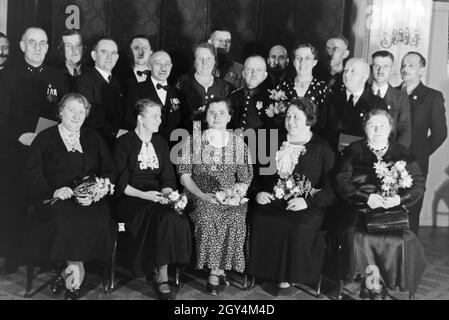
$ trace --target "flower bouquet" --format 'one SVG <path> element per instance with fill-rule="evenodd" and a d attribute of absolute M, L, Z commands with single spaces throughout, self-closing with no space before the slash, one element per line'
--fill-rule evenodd
<path fill-rule="evenodd" d="M 280 178 L 276 184 L 273 189 L 273 194 L 275 198 L 280 199 L 289 200 L 296 197 L 303 197 L 305 198 L 310 197 L 322 190 L 313 188 L 309 179 L 303 175 L 296 173 L 291 175 L 286 178 Z"/>
<path fill-rule="evenodd" d="M 180 215 L 182 215 L 188 201 L 186 195 L 180 195 L 178 191 L 170 191 L 172 192 L 164 193 L 163 196 L 167 201 L 167 204 L 174 208 L 178 213 Z"/>
<path fill-rule="evenodd" d="M 394 196 L 398 194 L 398 190 L 402 188 L 409 188 L 412 186 L 413 180 L 411 176 L 406 169 L 406 161 L 400 161 L 387 163 L 380 160 L 374 164 L 375 173 L 381 182 L 380 191 L 382 196 L 386 197 L 390 197 Z"/>
<path fill-rule="evenodd" d="M 72 188 L 73 192 L 73 197 L 75 197 L 75 201 L 80 204 L 87 199 L 91 200 L 91 202 L 97 202 L 108 194 L 111 195 L 114 193 L 114 185 L 110 182 L 109 178 L 99 178 L 95 176 L 87 176 L 78 181 L 74 183 L 75 187 Z M 46 200 L 43 202 L 53 204 L 60 199 L 58 198 L 54 198 L 49 200 Z"/>
<path fill-rule="evenodd" d="M 220 204 L 233 206 L 237 206 L 246 203 L 249 199 L 245 197 L 248 187 L 246 184 L 241 183 L 237 183 L 234 187 L 222 190 L 215 193 L 215 196 L 217 200 Z"/>
<path fill-rule="evenodd" d="M 280 90 L 272 89 L 273 90 L 268 90 L 270 94 L 270 98 L 273 102 L 268 107 L 265 112 L 269 118 L 278 118 L 282 117 L 285 113 L 287 109 L 287 97 L 284 91 Z"/>

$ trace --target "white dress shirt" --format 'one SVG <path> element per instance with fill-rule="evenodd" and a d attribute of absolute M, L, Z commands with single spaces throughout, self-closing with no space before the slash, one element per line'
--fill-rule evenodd
<path fill-rule="evenodd" d="M 155 79 L 151 76 L 151 80 L 158 95 L 163 105 L 165 105 L 166 101 L 167 93 L 167 91 L 161 88 L 162 89 L 157 89 L 157 84 L 159 83 L 162 85 L 167 85 L 167 81 L 163 82 L 159 82 L 159 81 Z"/>

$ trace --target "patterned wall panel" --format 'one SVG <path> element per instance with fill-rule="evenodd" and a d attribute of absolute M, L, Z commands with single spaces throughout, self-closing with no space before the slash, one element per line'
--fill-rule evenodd
<path fill-rule="evenodd" d="M 121 46 L 125 47 L 132 36 L 136 34 L 148 34 L 151 38 L 153 47 L 159 47 L 159 38 L 160 18 L 161 0 L 153 0 L 149 1 L 145 0 L 113 0 L 111 4 L 110 25 L 111 35 L 118 40 Z"/>
<path fill-rule="evenodd" d="M 80 28 L 85 39 L 85 43 L 90 47 L 93 40 L 99 35 L 107 33 L 107 12 L 104 0 L 58 0 L 54 2 L 54 29 L 53 36 L 54 40 L 58 39 L 65 28 L 65 22 L 68 15 L 64 12 L 69 5 L 77 5 L 80 9 L 81 23 Z"/>

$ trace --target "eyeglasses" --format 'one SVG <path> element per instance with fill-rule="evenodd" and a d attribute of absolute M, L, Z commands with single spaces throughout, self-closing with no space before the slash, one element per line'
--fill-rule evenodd
<path fill-rule="evenodd" d="M 153 63 L 154 67 L 158 68 L 162 68 L 163 67 L 167 68 L 167 69 L 172 67 L 173 65 L 173 64 L 168 62 L 166 63 L 155 62 Z"/>

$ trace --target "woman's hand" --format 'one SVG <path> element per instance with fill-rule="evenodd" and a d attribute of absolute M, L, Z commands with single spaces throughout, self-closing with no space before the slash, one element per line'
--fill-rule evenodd
<path fill-rule="evenodd" d="M 142 193 L 142 198 L 146 200 L 153 201 L 153 202 L 166 203 L 166 200 L 163 196 L 162 198 L 162 193 L 157 191 L 147 191 Z"/>
<path fill-rule="evenodd" d="M 299 197 L 298 198 L 294 198 L 288 201 L 288 206 L 287 204 L 286 210 L 297 211 L 303 210 L 307 208 L 307 204 L 303 197 Z"/>
<path fill-rule="evenodd" d="M 401 202 L 400 196 L 398 195 L 396 195 L 392 197 L 384 197 L 383 200 L 383 206 L 386 210 L 387 209 L 394 207 L 399 206 Z"/>
<path fill-rule="evenodd" d="M 256 202 L 261 205 L 264 205 L 270 203 L 273 199 L 274 201 L 274 195 L 271 194 L 267 192 L 259 192 L 256 196 Z"/>
<path fill-rule="evenodd" d="M 32 143 L 36 136 L 37 136 L 36 133 L 33 133 L 29 132 L 21 135 L 18 139 L 19 142 L 23 145 L 27 146 L 31 146 Z"/>
<path fill-rule="evenodd" d="M 67 187 L 63 187 L 61 188 L 56 190 L 53 195 L 53 198 L 57 198 L 61 200 L 65 200 L 71 198 L 73 195 L 74 194 L 71 188 Z"/>
<path fill-rule="evenodd" d="M 211 193 L 204 193 L 200 198 L 205 201 L 213 204 L 218 204 L 218 202 L 215 196 L 215 194 Z"/>
<path fill-rule="evenodd" d="M 367 202 L 368 206 L 372 209 L 381 208 L 379 207 L 384 207 L 384 198 L 378 194 L 372 193 L 374 194 L 370 194 L 370 195 Z"/>

